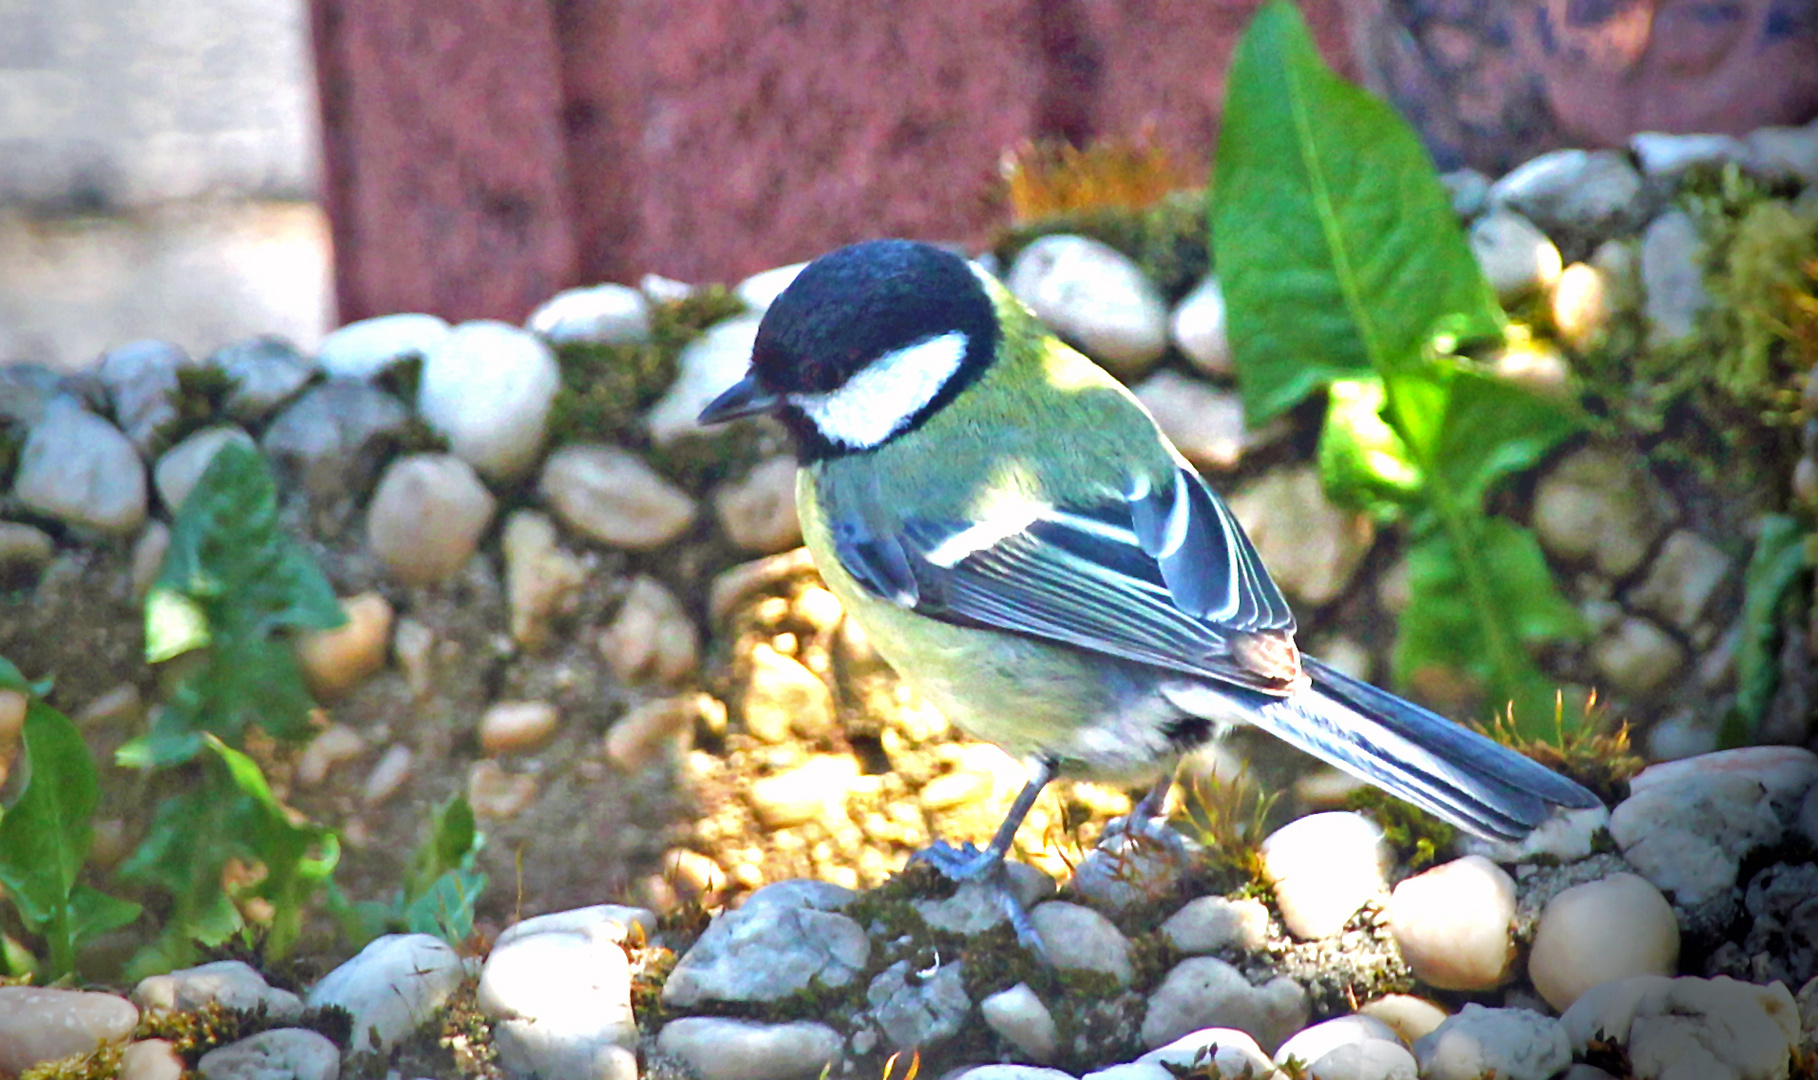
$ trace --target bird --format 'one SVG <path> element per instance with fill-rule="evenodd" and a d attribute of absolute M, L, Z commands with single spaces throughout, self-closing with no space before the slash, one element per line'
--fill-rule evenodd
<path fill-rule="evenodd" d="M 1017 830 L 1044 787 L 1058 775 L 1151 789 L 1132 815 L 1159 813 L 1180 759 L 1246 723 L 1481 838 L 1520 840 L 1562 808 L 1601 806 L 1595 794 L 1507 747 L 1299 651 L 1295 616 L 1236 518 L 1121 383 L 1051 332 L 989 272 L 948 249 L 915 241 L 882 238 L 839 248 L 808 263 L 762 315 L 747 373 L 700 412 L 702 425 L 770 414 L 786 428 L 797 457 L 796 502 L 805 543 L 824 581 L 895 671 L 962 730 L 1023 760 L 1028 779 L 986 847 L 937 842 L 914 856 L 950 879 L 993 887 L 1021 940 L 1039 953 L 1042 943 L 1008 887 L 1004 864 Z"/>

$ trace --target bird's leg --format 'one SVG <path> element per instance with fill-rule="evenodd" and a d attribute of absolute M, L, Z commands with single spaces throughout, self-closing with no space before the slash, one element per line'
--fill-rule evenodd
<path fill-rule="evenodd" d="M 982 882 L 996 892 L 998 901 L 1024 946 L 1045 958 L 1046 952 L 1023 905 L 1009 886 L 1003 864 L 1017 832 L 1036 800 L 1056 773 L 1055 762 L 1038 757 L 1028 764 L 1029 776 L 989 844 L 982 851 L 970 842 L 957 847 L 940 840 L 912 856 L 912 861 L 926 862 L 948 879 L 957 882 Z"/>
<path fill-rule="evenodd" d="M 1101 848 L 1119 837 L 1127 837 L 1138 842 L 1154 842 L 1176 855 L 1184 851 L 1184 841 L 1180 834 L 1169 826 L 1166 804 L 1174 782 L 1175 770 L 1171 769 L 1153 784 L 1128 815 L 1108 822 L 1100 841 Z"/>

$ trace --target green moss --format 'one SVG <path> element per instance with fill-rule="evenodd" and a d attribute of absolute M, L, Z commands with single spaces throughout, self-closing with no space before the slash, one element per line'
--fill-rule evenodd
<path fill-rule="evenodd" d="M 1345 808 L 1369 814 L 1383 830 L 1385 838 L 1411 872 L 1433 864 L 1439 853 L 1449 849 L 1456 838 L 1458 830 L 1453 826 L 1405 802 L 1375 788 L 1364 788 L 1352 794 L 1345 802 Z"/>
<path fill-rule="evenodd" d="M 1717 347 L 1715 378 L 1727 392 L 1740 400 L 1756 400 L 1785 382 L 1794 372 L 1790 355 L 1789 300 L 1805 286 L 1804 263 L 1818 257 L 1818 210 L 1798 210 L 1784 201 L 1761 201 L 1752 205 L 1712 239 L 1707 283 L 1714 302 L 1704 331 Z"/>
<path fill-rule="evenodd" d="M 227 400 L 238 386 L 238 380 L 222 369 L 211 364 L 181 368 L 176 371 L 177 389 L 169 398 L 176 415 L 160 427 L 154 436 L 153 445 L 155 451 L 160 451 L 176 444 L 191 434 L 222 422 L 225 414 Z"/>
<path fill-rule="evenodd" d="M 1022 249 L 1040 237 L 1058 233 L 1074 233 L 1099 240 L 1133 259 L 1170 301 L 1179 300 L 1210 271 L 1210 248 L 1203 190 L 1178 191 L 1141 210 L 1105 208 L 1062 214 L 1008 229 L 993 247 L 996 254 L 1007 268 Z"/>
<path fill-rule="evenodd" d="M 423 355 L 412 353 L 394 361 L 372 379 L 375 386 L 407 403 L 413 403 L 417 400 L 423 362 Z"/>

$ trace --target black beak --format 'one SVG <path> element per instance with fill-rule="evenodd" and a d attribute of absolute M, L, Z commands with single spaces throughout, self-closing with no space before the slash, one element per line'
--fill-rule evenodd
<path fill-rule="evenodd" d="M 780 398 L 763 390 L 751 374 L 747 374 L 707 405 L 699 415 L 698 422 L 703 425 L 713 425 L 744 417 L 773 411 L 782 405 Z"/>

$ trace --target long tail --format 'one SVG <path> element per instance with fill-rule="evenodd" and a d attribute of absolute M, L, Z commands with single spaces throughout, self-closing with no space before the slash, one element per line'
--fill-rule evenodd
<path fill-rule="evenodd" d="M 1344 771 L 1377 786 L 1471 833 L 1490 838 L 1518 841 L 1551 816 L 1556 808 L 1589 808 L 1601 803 L 1590 791 L 1506 747 L 1387 692 L 1343 674 L 1308 656 L 1302 659 L 1312 687 L 1293 696 L 1256 701 L 1248 718 L 1254 725 Z"/>

